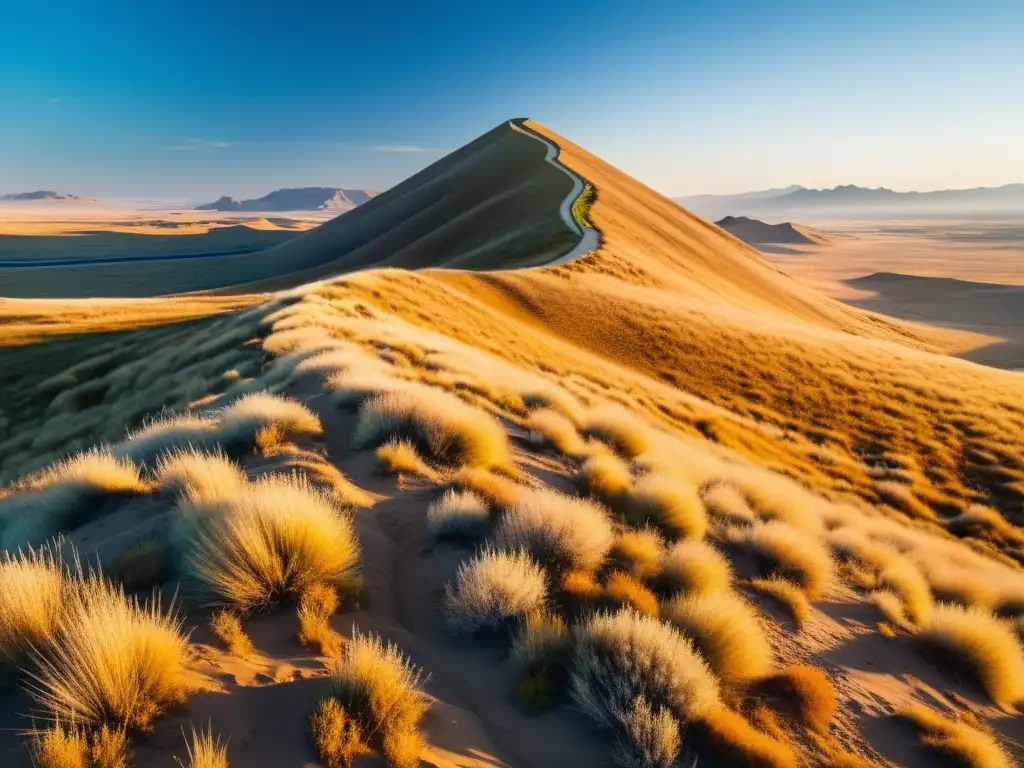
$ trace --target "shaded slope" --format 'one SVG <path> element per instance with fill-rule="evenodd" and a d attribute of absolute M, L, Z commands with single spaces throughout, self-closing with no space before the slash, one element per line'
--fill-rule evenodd
<path fill-rule="evenodd" d="M 788 222 L 772 225 L 759 220 L 746 217 L 727 216 L 714 224 L 750 245 L 765 244 L 783 244 L 810 245 L 827 243 L 829 239 L 826 235 L 815 230 Z"/>

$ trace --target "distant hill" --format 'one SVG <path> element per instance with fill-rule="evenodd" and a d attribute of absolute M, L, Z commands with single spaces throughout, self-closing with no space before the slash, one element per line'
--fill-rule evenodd
<path fill-rule="evenodd" d="M 35 191 L 7 194 L 0 196 L 0 200 L 5 201 L 67 201 L 90 202 L 99 202 L 93 198 L 91 198 L 48 190 L 39 190 Z"/>
<path fill-rule="evenodd" d="M 728 216 L 714 223 L 739 239 L 751 245 L 770 244 L 790 244 L 803 245 L 822 244 L 829 241 L 829 237 L 815 230 L 788 222 L 772 225 L 753 218 Z"/>
<path fill-rule="evenodd" d="M 359 206 L 376 196 L 380 192 L 369 190 L 348 189 L 327 187 L 309 187 L 279 189 L 259 198 L 242 200 L 228 196 L 224 196 L 214 202 L 198 206 L 195 210 L 230 211 L 283 211 L 326 210 L 343 212 Z"/>
<path fill-rule="evenodd" d="M 1024 200 L 1024 184 L 1009 184 L 998 187 L 985 187 L 918 192 L 897 192 L 887 188 L 866 188 L 853 185 L 843 185 L 830 189 L 800 189 L 767 199 L 765 205 L 784 207 L 810 204 L 814 205 L 885 204 L 904 204 L 917 205 L 935 202 L 984 202 L 1002 200 Z"/>

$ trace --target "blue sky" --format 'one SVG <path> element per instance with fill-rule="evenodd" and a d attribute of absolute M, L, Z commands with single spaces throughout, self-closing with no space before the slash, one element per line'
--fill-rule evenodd
<path fill-rule="evenodd" d="M 762 0 L 648 2 L 613 0 L 495 3 L 467 0 L 408 3 L 390 2 L 227 0 L 9 0 L 0 12 L 0 193 L 48 187 L 94 196 L 204 199 L 223 194 L 252 197 L 282 186 L 327 185 L 386 188 L 509 117 L 532 116 L 668 195 L 738 191 L 796 183 L 817 187 L 851 183 L 908 190 L 1024 182 L 1024 4 L 1018 0 L 860 0 L 853 2 Z"/>

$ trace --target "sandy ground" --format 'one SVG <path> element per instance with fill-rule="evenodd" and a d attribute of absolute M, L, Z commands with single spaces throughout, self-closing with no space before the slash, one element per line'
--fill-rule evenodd
<path fill-rule="evenodd" d="M 821 292 L 855 306 L 895 317 L 978 334 L 975 338 L 967 336 L 952 351 L 963 358 L 988 365 L 1012 369 L 1024 369 L 1024 218 L 1017 221 L 816 222 L 815 227 L 841 236 L 819 246 L 760 246 L 761 250 L 783 269 Z"/>

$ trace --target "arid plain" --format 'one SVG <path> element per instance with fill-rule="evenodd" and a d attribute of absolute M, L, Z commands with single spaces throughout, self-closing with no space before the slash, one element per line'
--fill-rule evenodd
<path fill-rule="evenodd" d="M 0 269 L 0 495 L 0 759 L 12 766 L 238 766 L 927 766 L 942 761 L 981 768 L 1017 765 L 1024 732 L 1024 394 L 1016 350 L 1021 309 L 1010 298 L 995 309 L 977 282 L 1024 286 L 1014 235 L 941 224 L 815 226 L 829 241 L 762 254 L 535 122 L 504 124 L 361 207 L 314 228 L 230 222 L 174 238 L 281 232 L 280 241 L 245 253 Z M 79 238 L 63 232 L 28 258 L 62 258 Z M 595 251 L 557 267 L 555 263 L 591 229 L 599 236 Z"/>

